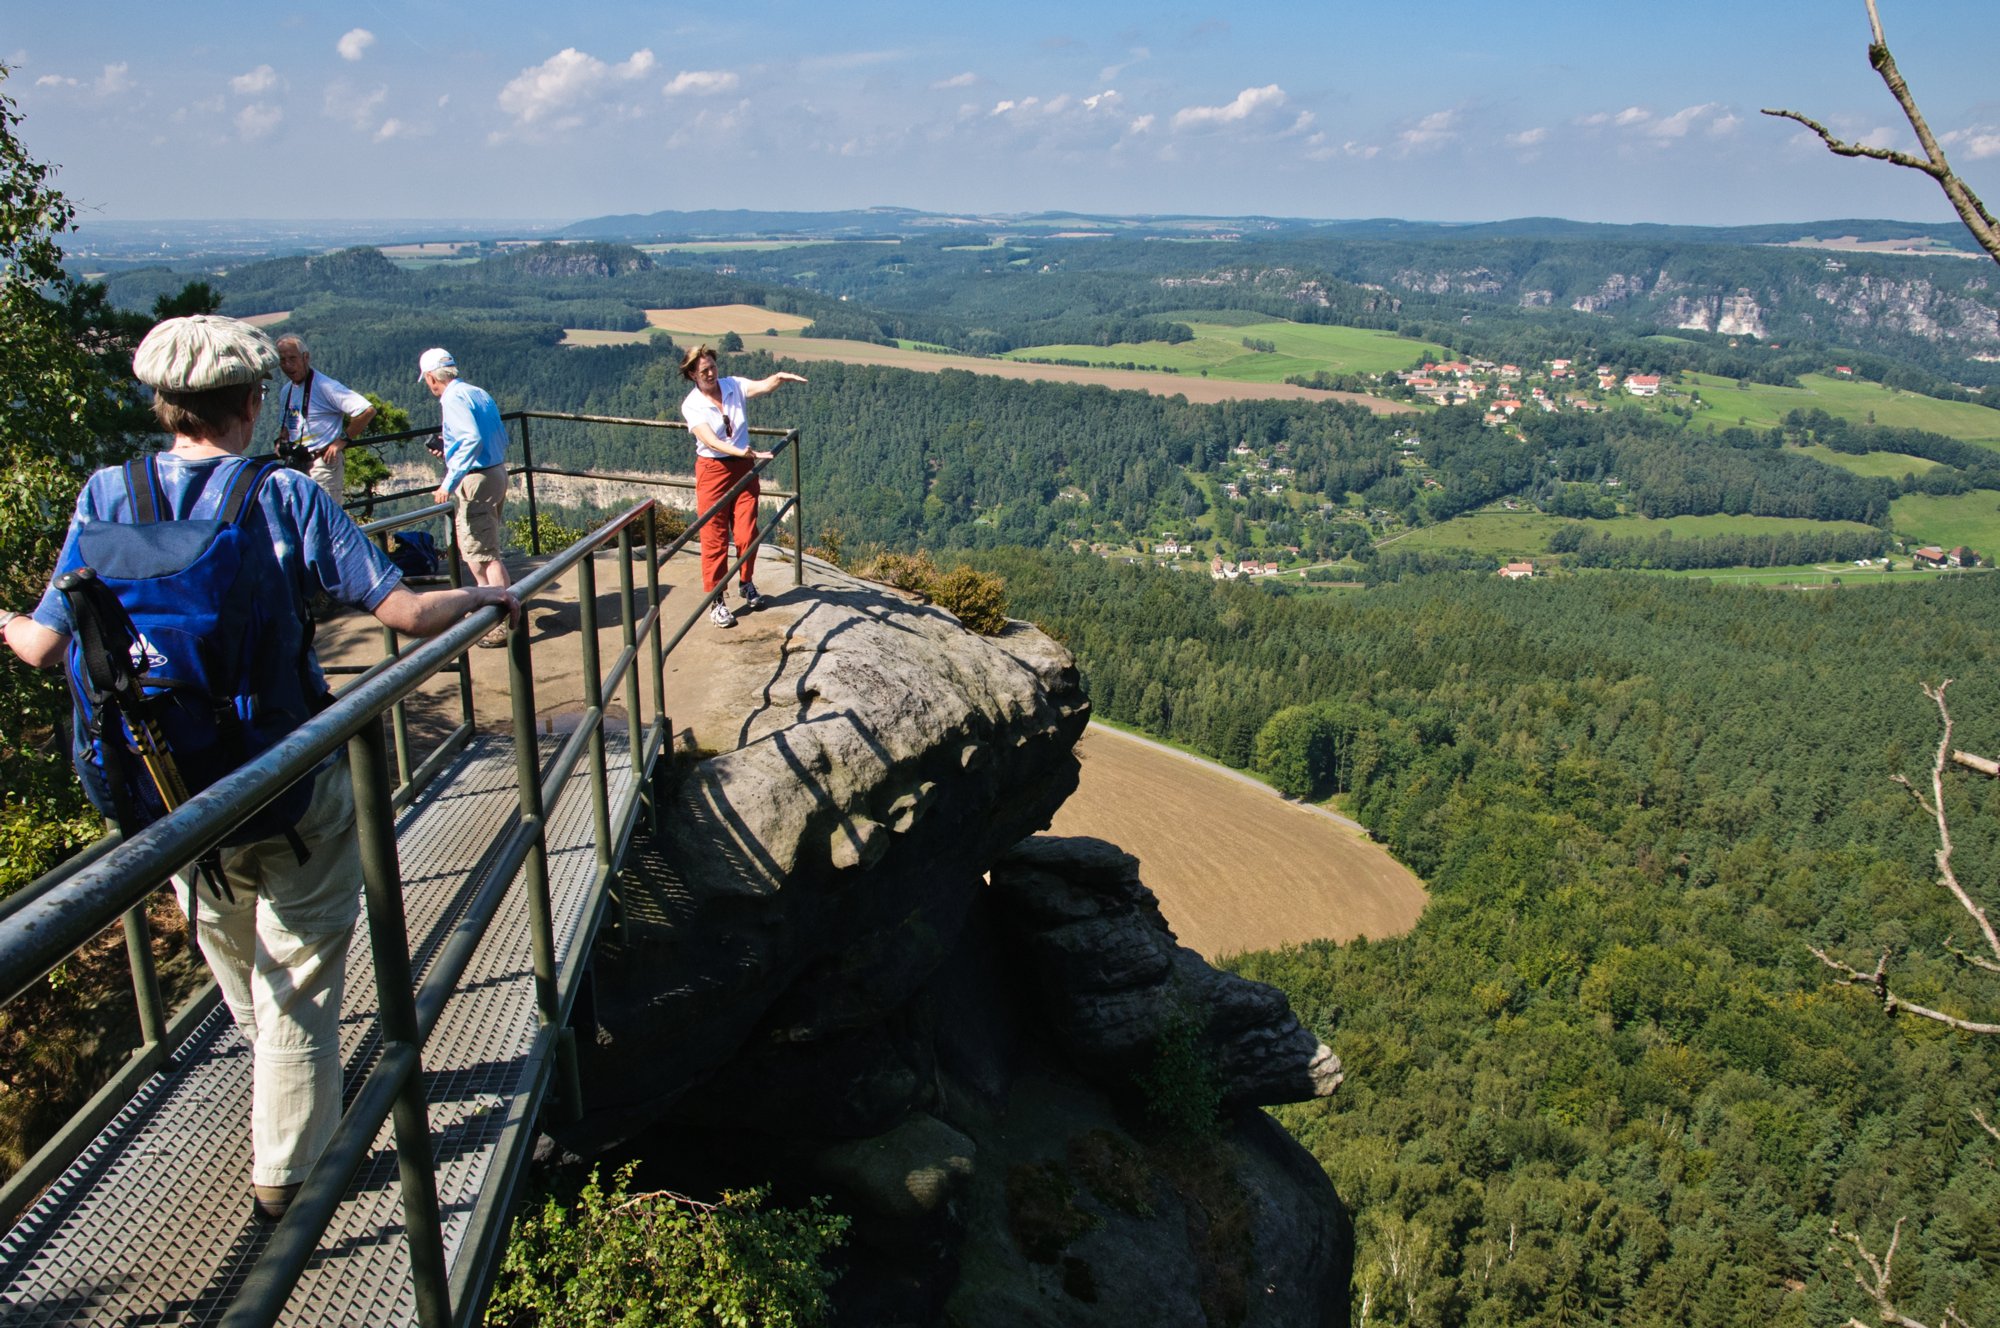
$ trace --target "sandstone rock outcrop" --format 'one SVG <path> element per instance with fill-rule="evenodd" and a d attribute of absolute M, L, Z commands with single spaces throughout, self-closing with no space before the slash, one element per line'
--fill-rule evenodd
<path fill-rule="evenodd" d="M 677 1167 L 729 1184 L 775 1180 L 784 1194 L 827 1194 L 854 1220 L 841 1288 L 843 1318 L 866 1323 L 1118 1323 L 1127 1304 L 1149 1325 L 1344 1323 L 1350 1247 L 1345 1216 L 1322 1171 L 1252 1105 L 1322 1096 L 1339 1083 L 1339 1064 L 1274 990 L 1217 972 L 1176 944 L 1130 856 L 1101 841 L 1034 837 L 1077 783 L 1076 743 L 1089 712 L 1068 652 L 1024 623 L 982 640 L 942 611 L 817 567 L 813 585 L 779 595 L 735 632 L 711 635 L 670 685 L 684 748 L 658 837 L 635 847 L 617 921 L 595 951 L 595 1038 L 580 1047 L 587 1117 L 560 1135 L 576 1155 L 622 1147 L 679 1180 Z M 1183 1139 L 1149 1117 L 1147 1094 L 1176 1073 L 1172 1051 L 1212 1077 L 1217 1129 Z"/>

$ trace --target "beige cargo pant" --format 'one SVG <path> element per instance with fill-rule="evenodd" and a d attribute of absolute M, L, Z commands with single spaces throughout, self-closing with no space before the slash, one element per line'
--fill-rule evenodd
<path fill-rule="evenodd" d="M 310 855 L 303 865 L 286 839 L 278 838 L 222 850 L 223 874 L 235 898 L 223 898 L 188 872 L 174 877 L 180 903 L 194 925 L 198 944 L 241 1033 L 253 1050 L 253 1184 L 279 1187 L 303 1181 L 329 1142 L 341 1115 L 342 1076 L 339 1025 L 347 953 L 359 911 L 362 874 L 347 761 L 343 757 L 317 776 L 312 802 L 296 828 Z"/>

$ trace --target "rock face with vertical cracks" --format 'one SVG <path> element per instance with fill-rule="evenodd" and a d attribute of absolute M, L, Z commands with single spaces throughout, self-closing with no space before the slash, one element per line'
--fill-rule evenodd
<path fill-rule="evenodd" d="M 1340 1065 L 1273 989 L 1219 973 L 1176 944 L 1130 856 L 1102 841 L 1034 838 L 1075 786 L 1087 704 L 1069 653 L 1025 623 L 981 639 L 944 612 L 818 567 L 811 584 L 676 652 L 669 687 L 681 758 L 661 797 L 661 832 L 635 846 L 594 965 L 595 1036 L 579 1039 L 586 1116 L 557 1139 L 574 1155 L 621 1148 L 645 1158 L 652 1178 L 675 1188 L 776 1182 L 781 1195 L 826 1194 L 853 1220 L 838 1297 L 843 1321 L 891 1324 L 1116 1323 L 1124 1305 L 1148 1325 L 1345 1323 L 1351 1242 L 1344 1213 L 1319 1167 L 1254 1106 L 1324 1096 L 1340 1081 Z M 1218 1128 L 1185 1140 L 1148 1121 L 1147 1091 L 1177 1064 L 1194 1065 L 1212 1093 Z"/>

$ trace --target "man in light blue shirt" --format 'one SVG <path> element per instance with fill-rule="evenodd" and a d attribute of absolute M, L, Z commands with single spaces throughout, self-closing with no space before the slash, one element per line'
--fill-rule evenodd
<path fill-rule="evenodd" d="M 431 348 L 420 357 L 420 378 L 441 404 L 440 450 L 447 471 L 434 496 L 440 502 L 458 498 L 457 524 L 460 548 L 476 584 L 505 589 L 511 582 L 502 554 L 503 536 L 502 518 L 507 488 L 505 460 L 507 436 L 498 406 L 488 392 L 460 380 L 454 358 L 444 348 Z M 504 646 L 506 633 L 498 628 L 480 642 L 487 646 Z"/>

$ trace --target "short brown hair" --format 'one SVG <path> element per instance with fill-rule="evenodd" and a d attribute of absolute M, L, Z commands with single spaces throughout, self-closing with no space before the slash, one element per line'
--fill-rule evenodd
<path fill-rule="evenodd" d="M 706 343 L 701 343 L 690 349 L 684 356 L 680 365 L 680 374 L 690 381 L 694 379 L 697 366 L 702 358 L 718 359 L 716 351 Z"/>
<path fill-rule="evenodd" d="M 197 392 L 178 392 L 156 391 L 152 404 L 153 413 L 163 428 L 170 433 L 209 442 L 219 437 L 244 414 L 251 394 L 262 392 L 264 385 L 263 380 L 250 383 L 228 385 Z"/>

